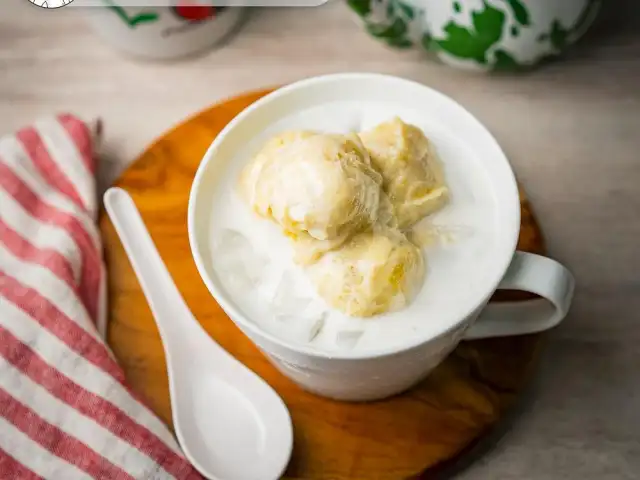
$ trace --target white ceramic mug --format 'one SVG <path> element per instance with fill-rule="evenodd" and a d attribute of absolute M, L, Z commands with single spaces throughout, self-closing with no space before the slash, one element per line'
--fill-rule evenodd
<path fill-rule="evenodd" d="M 565 317 L 573 297 L 574 279 L 567 269 L 552 259 L 516 250 L 520 224 L 520 205 L 517 185 L 509 163 L 496 141 L 480 122 L 453 100 L 423 85 L 399 78 L 374 74 L 336 74 L 304 80 L 282 88 L 262 98 L 239 114 L 216 138 L 203 158 L 192 185 L 188 210 L 188 232 L 193 255 L 199 272 L 212 295 L 233 321 L 266 355 L 279 370 L 304 388 L 320 395 L 342 400 L 359 401 L 379 399 L 404 391 L 421 380 L 447 356 L 461 340 L 532 333 L 552 328 Z M 211 252 L 210 224 L 212 199 L 226 160 L 251 138 L 277 121 L 306 109 L 346 100 L 389 104 L 435 114 L 444 128 L 448 128 L 470 148 L 481 154 L 501 209 L 501 224 L 494 249 L 496 254 L 485 288 L 473 297 L 450 318 L 443 314 L 442 328 L 434 334 L 418 335 L 400 348 L 385 348 L 372 352 L 326 352 L 290 342 L 266 332 L 244 314 L 225 291 L 224 280 L 215 274 Z M 486 305 L 497 288 L 531 291 L 544 298 L 520 303 Z"/>

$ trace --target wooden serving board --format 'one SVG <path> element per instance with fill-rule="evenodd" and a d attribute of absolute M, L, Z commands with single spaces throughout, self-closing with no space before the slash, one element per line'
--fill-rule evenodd
<path fill-rule="evenodd" d="M 532 376 L 541 344 L 541 337 L 537 335 L 469 342 L 465 342 L 421 384 L 409 392 L 385 401 L 356 404 L 342 403 L 317 397 L 302 390 L 278 372 L 234 325 L 212 298 L 200 278 L 191 256 L 187 234 L 187 205 L 190 187 L 197 167 L 211 141 L 235 115 L 267 92 L 263 91 L 243 95 L 216 105 L 188 120 L 159 139 L 140 156 L 116 183 L 132 195 L 169 270 L 190 308 L 210 335 L 233 355 L 272 385 L 283 398 L 291 411 L 295 433 L 294 453 L 284 478 L 311 480 L 397 480 L 409 478 L 434 478 L 446 466 L 466 452 L 494 427 L 510 408 Z M 172 424 L 165 361 L 160 338 L 145 299 L 116 234 L 107 216 L 103 214 L 100 221 L 109 276 L 110 317 L 108 340 L 131 385 L 167 424 Z M 522 224 L 519 249 L 541 253 L 545 250 L 542 235 L 526 199 L 522 196 Z M 509 292 L 501 292 L 501 300 L 509 297 Z"/>

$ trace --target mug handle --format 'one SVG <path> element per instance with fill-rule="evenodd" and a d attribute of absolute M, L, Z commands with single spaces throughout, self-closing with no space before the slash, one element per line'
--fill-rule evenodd
<path fill-rule="evenodd" d="M 510 336 L 540 332 L 554 327 L 562 321 L 567 313 L 573 297 L 575 282 L 573 275 L 562 265 L 556 261 L 546 257 L 526 252 L 516 251 L 507 271 L 497 289 L 521 290 L 540 295 L 541 299 L 519 302 L 489 303 L 464 335 L 465 340 L 493 337 Z"/>

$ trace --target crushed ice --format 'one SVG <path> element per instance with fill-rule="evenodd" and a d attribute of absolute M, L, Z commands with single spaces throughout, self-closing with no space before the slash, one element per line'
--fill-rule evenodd
<path fill-rule="evenodd" d="M 326 320 L 326 312 L 323 312 L 320 317 L 312 324 L 309 330 L 308 341 L 311 342 L 320 334 L 325 324 Z"/>
<path fill-rule="evenodd" d="M 300 289 L 301 278 L 296 279 L 294 273 L 288 269 L 282 272 L 272 296 L 271 305 L 273 316 L 279 322 L 289 324 L 289 328 L 295 331 L 300 340 L 311 342 L 320 334 L 325 323 L 326 311 L 325 306 Z"/>
<path fill-rule="evenodd" d="M 326 321 L 326 306 L 307 292 L 300 285 L 303 278 L 296 278 L 295 272 L 270 263 L 268 259 L 255 250 L 246 236 L 234 230 L 225 229 L 215 238 L 213 245 L 214 265 L 217 273 L 229 287 L 239 293 L 246 293 L 251 290 L 257 291 L 261 302 L 265 302 L 271 312 L 273 320 L 288 330 L 302 341 L 311 342 L 321 334 Z"/>
<path fill-rule="evenodd" d="M 214 241 L 213 248 L 214 264 L 217 272 L 231 288 L 238 290 L 246 290 L 257 285 L 263 275 L 268 264 L 268 260 L 257 252 L 246 237 L 237 231 L 229 229 L 224 229 Z"/>
<path fill-rule="evenodd" d="M 296 284 L 290 271 L 283 271 L 278 284 L 275 290 L 272 301 L 273 312 L 276 317 L 293 317 L 302 314 L 308 308 L 312 301 L 310 297 L 299 294 L 296 288 Z"/>

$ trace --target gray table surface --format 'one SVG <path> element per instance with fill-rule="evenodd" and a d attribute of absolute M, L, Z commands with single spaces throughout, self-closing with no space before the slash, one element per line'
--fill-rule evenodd
<path fill-rule="evenodd" d="M 336 1 L 315 10 L 272 9 L 257 12 L 228 46 L 203 57 L 175 64 L 135 62 L 116 53 L 91 33 L 78 9 L 46 11 L 29 6 L 25 0 L 3 0 L 0 9 L 0 132 L 7 132 L 51 112 L 70 111 L 88 118 L 99 116 L 105 120 L 108 158 L 101 167 L 100 184 L 103 189 L 149 141 L 193 112 L 241 91 L 292 81 L 310 75 L 353 70 L 391 73 L 419 80 L 455 98 L 487 124 L 503 146 L 535 206 L 545 230 L 551 254 L 568 265 L 577 277 L 576 301 L 568 318 L 551 336 L 537 385 L 503 441 L 458 476 L 463 479 L 528 480 L 595 480 L 640 479 L 640 9 L 637 1 L 608 1 L 599 24 L 564 60 L 525 75 L 490 76 L 466 73 L 427 61 L 417 52 L 392 52 L 364 36 L 343 4 Z"/>

